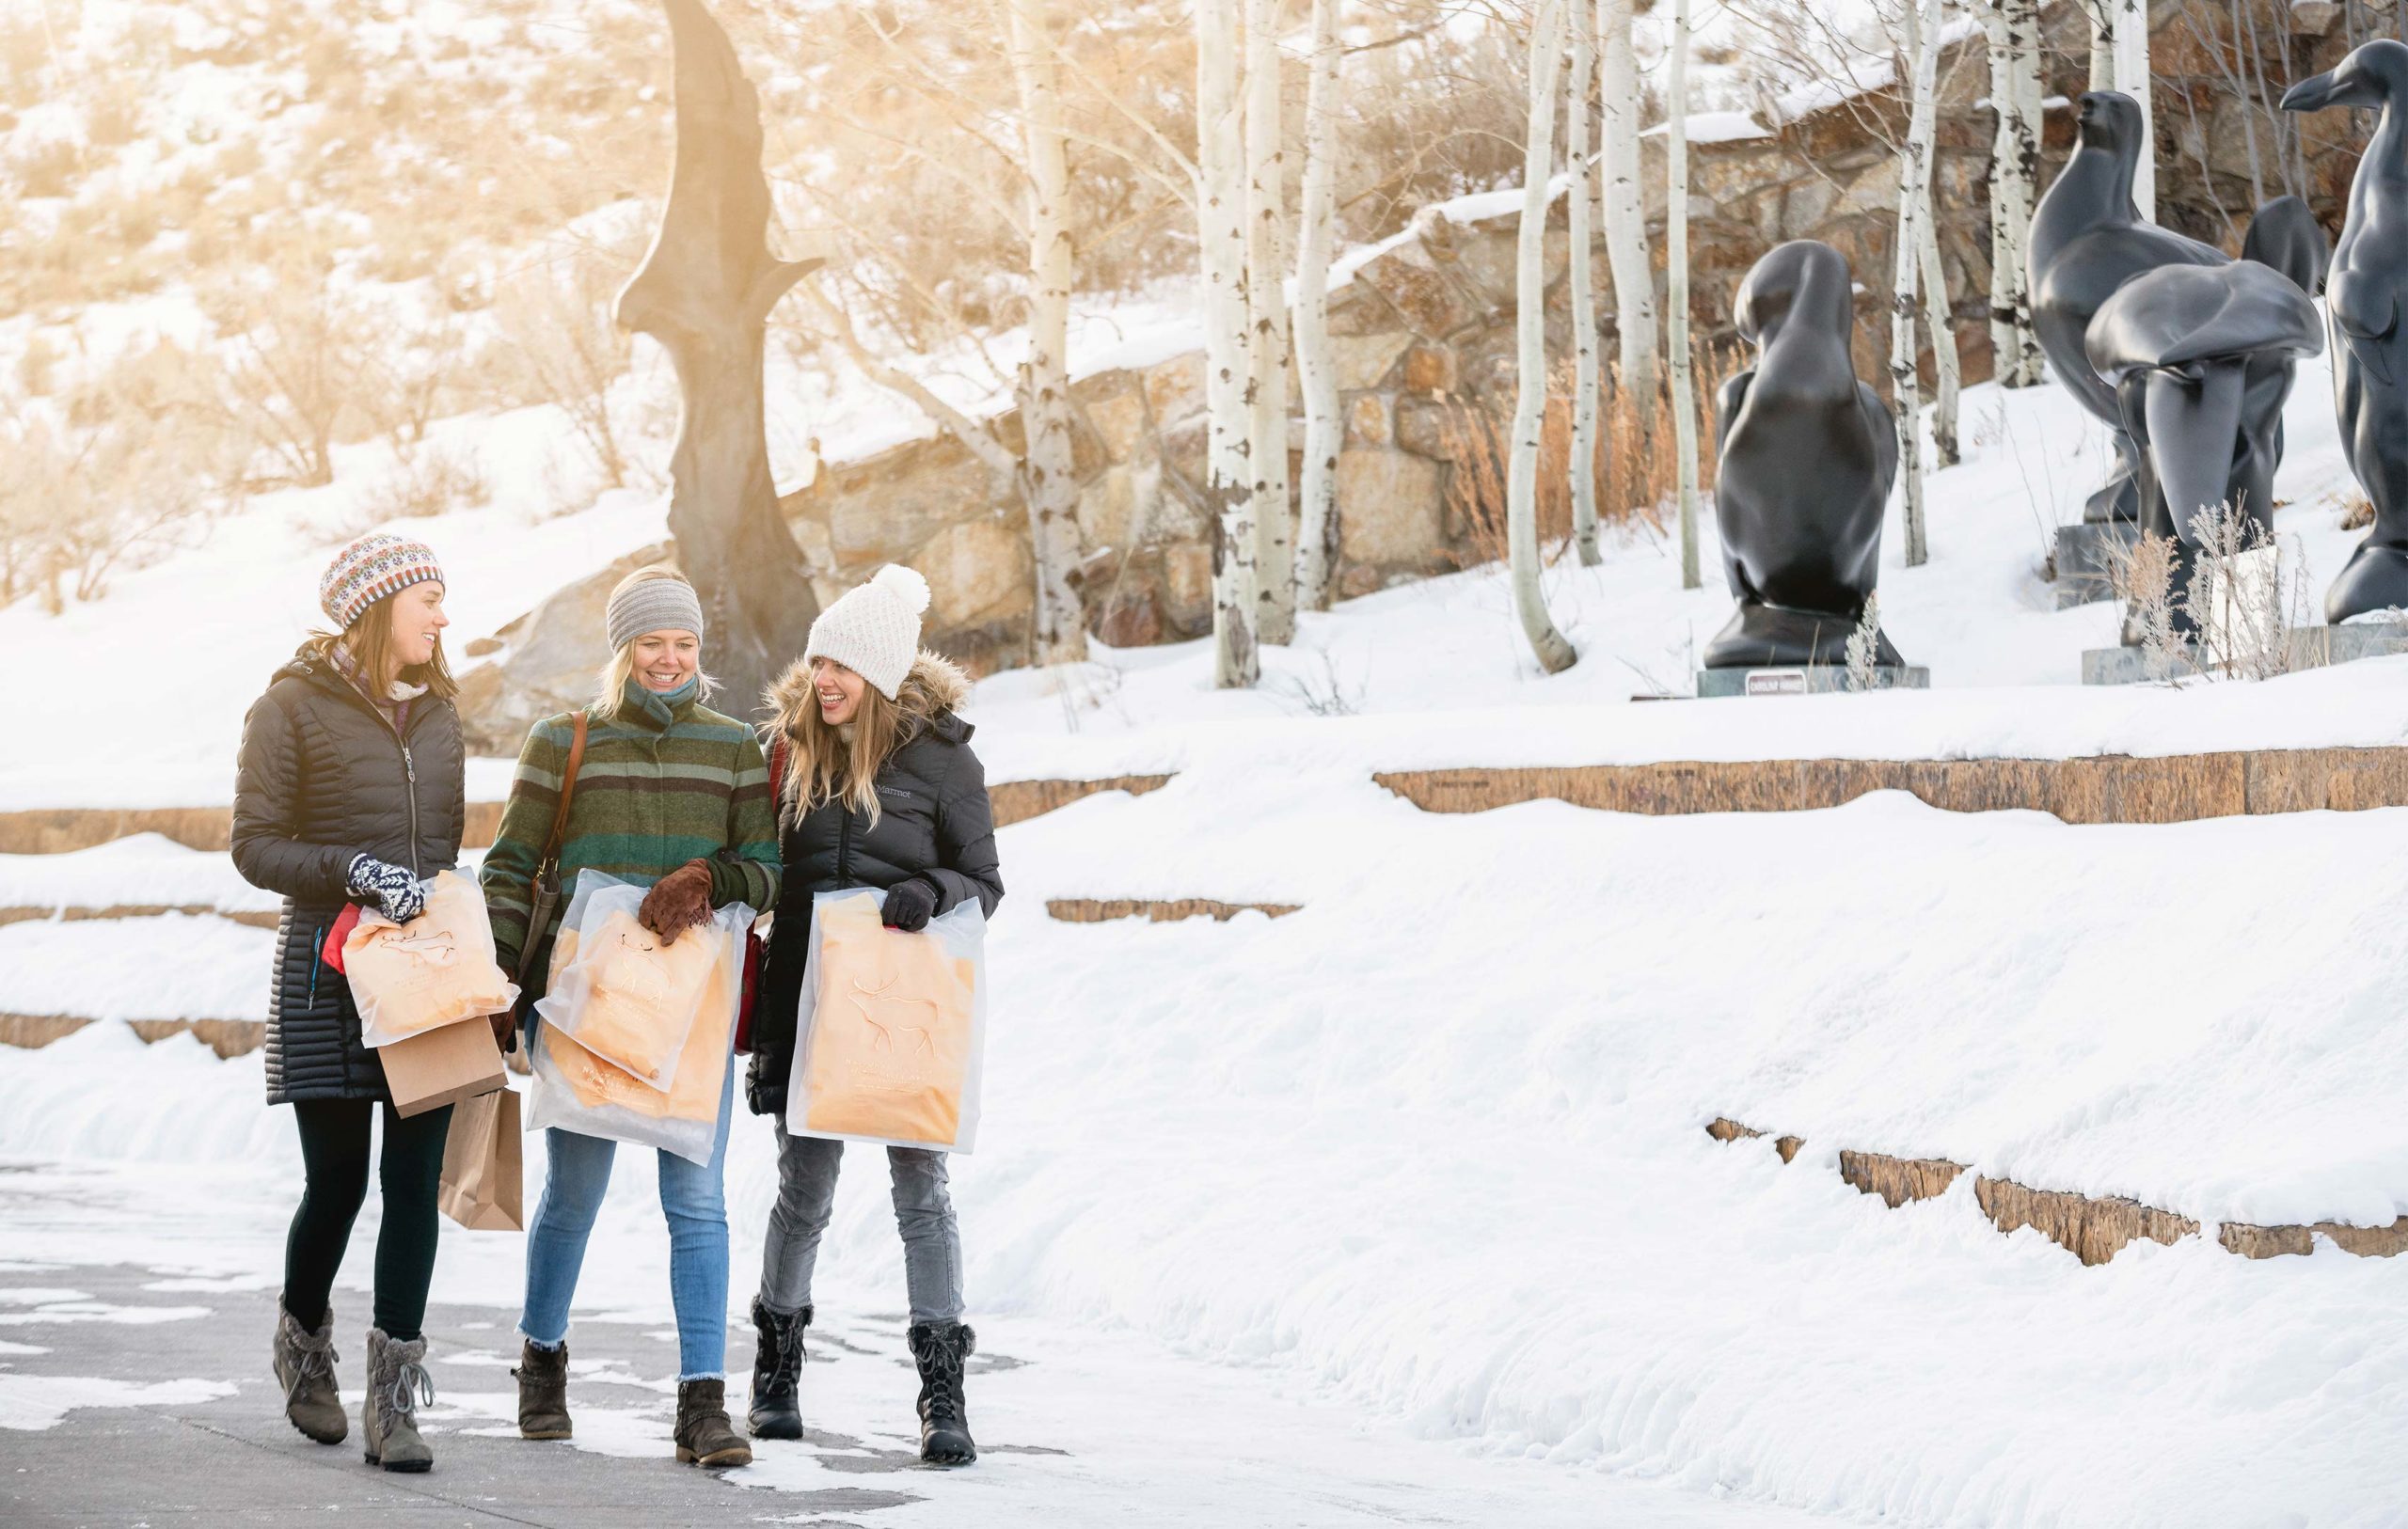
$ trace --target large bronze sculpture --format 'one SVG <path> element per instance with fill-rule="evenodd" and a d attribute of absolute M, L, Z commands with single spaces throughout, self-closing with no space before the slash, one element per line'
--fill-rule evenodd
<path fill-rule="evenodd" d="M 2282 407 L 2290 390 L 2294 361 L 2323 347 L 2316 307 L 2294 279 L 2267 265 L 2246 260 L 2216 266 L 2169 265 L 2133 276 L 2101 304 L 2087 331 L 2088 368 L 2116 391 L 2123 426 L 2141 450 L 2145 530 L 2175 540 L 2178 587 L 2183 587 L 2200 546 L 2200 518 L 2230 506 L 2254 521 L 2270 536 Z"/>
<path fill-rule="evenodd" d="M 2354 615 L 2408 607 L 2408 328 L 2402 324 L 2403 297 L 2408 295 L 2408 130 L 2396 106 L 2408 93 L 2408 44 L 2382 39 L 2356 47 L 2335 70 L 2293 86 L 2280 102 L 2285 110 L 2304 112 L 2340 107 L 2379 110 L 2382 114 L 2353 178 L 2344 223 L 2324 285 L 2333 337 L 2336 404 L 2343 449 L 2373 509 L 2373 528 L 2327 591 L 2326 617 L 2336 626 Z"/>
<path fill-rule="evenodd" d="M 1719 466 L 1715 504 L 1728 581 L 1739 608 L 1703 655 L 1707 670 L 1840 664 L 1875 588 L 1884 509 L 1898 463 L 1892 414 L 1874 391 L 1856 377 L 1851 355 L 1852 287 L 1847 261 L 1827 244 L 1798 240 L 1769 250 L 1741 281 L 1735 301 L 1739 332 L 1758 352 L 1756 365 L 1726 382 L 1718 404 Z M 1903 661 L 1881 635 L 1876 662 L 1895 667 Z"/>
<path fill-rule="evenodd" d="M 2079 147 L 2036 209 L 2028 250 L 2035 329 L 2053 373 L 2109 431 L 2118 462 L 2108 481 L 2088 497 L 2085 521 L 2136 523 L 2144 517 L 2139 484 L 2145 466 L 2139 447 L 2126 428 L 2114 387 L 2090 369 L 2085 353 L 2092 317 L 2116 290 L 2140 273 L 2167 265 L 2219 266 L 2229 260 L 2222 251 L 2142 220 L 2131 197 L 2134 171 L 2147 143 L 2145 119 L 2132 98 L 2112 91 L 2091 91 L 2079 98 Z"/>

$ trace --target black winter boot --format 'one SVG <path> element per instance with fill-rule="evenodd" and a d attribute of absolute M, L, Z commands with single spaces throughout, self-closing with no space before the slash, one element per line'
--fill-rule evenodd
<path fill-rule="evenodd" d="M 677 1461 L 710 1467 L 749 1466 L 752 1458 L 746 1437 L 735 1430 L 724 1405 L 724 1379 L 680 1381 L 674 1436 Z"/>
<path fill-rule="evenodd" d="M 329 1307 L 314 1332 L 302 1327 L 279 1299 L 277 1322 L 272 1348 L 272 1365 L 277 1381 L 286 1389 L 286 1416 L 296 1429 L 321 1444 L 338 1444 L 347 1436 L 348 1420 L 338 1395 L 334 1365 L 339 1358 L 331 1340 L 332 1313 Z"/>
<path fill-rule="evenodd" d="M 967 1422 L 964 1379 L 965 1363 L 974 1349 L 975 1333 L 969 1326 L 955 1323 L 943 1325 L 914 1324 L 908 1332 L 909 1344 L 923 1381 L 917 1406 L 922 1424 L 922 1458 L 927 1463 L 948 1466 L 964 1465 L 975 1460 L 976 1453 Z"/>
<path fill-rule="evenodd" d="M 565 1397 L 568 1356 L 565 1344 L 547 1349 L 527 1339 L 522 1344 L 522 1363 L 512 1371 L 518 1383 L 518 1422 L 523 1439 L 547 1441 L 571 1439 L 572 1427 Z"/>
<path fill-rule="evenodd" d="M 799 1392 L 800 1373 L 805 1360 L 804 1332 L 813 1318 L 813 1306 L 807 1305 L 789 1316 L 770 1310 L 756 1295 L 751 1312 L 756 1330 L 756 1350 L 751 1388 L 750 1430 L 754 1438 L 800 1440 L 802 1436 Z"/>

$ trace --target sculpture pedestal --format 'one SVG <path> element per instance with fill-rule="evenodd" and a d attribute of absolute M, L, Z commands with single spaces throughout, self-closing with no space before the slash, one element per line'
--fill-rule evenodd
<path fill-rule="evenodd" d="M 2356 659 L 2408 653 L 2408 622 L 2366 622 L 2335 626 L 2318 625 L 2292 628 L 2286 634 L 2290 670 L 2295 671 L 2349 662 Z M 2189 677 L 2201 672 L 2194 663 L 2177 659 L 2169 675 L 2151 674 L 2144 651 L 2136 646 L 2085 651 L 2083 655 L 2083 683 L 2086 685 L 2123 685 Z"/>
<path fill-rule="evenodd" d="M 2113 598 L 2113 560 L 2132 546 L 2140 535 L 2138 525 L 2131 522 L 2084 522 L 2058 527 L 2055 535 L 2053 559 L 2055 607 L 2061 609 Z"/>
<path fill-rule="evenodd" d="M 1847 666 L 1816 664 L 1792 667 L 1700 670 L 1697 675 L 1697 694 L 1701 699 L 1772 695 L 1798 695 L 1845 692 L 1853 689 Z M 1877 666 L 1873 671 L 1873 689 L 1929 689 L 1929 669 L 1920 666 Z"/>

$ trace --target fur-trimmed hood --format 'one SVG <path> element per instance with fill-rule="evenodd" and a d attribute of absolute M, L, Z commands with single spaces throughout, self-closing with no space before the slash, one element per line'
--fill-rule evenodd
<path fill-rule="evenodd" d="M 901 741 L 907 743 L 929 730 L 957 742 L 966 739 L 973 729 L 954 714 L 969 698 L 972 681 L 955 662 L 926 649 L 919 652 L 898 690 L 895 701 L 906 719 Z M 807 708 L 816 707 L 809 660 L 799 660 L 769 686 L 767 694 L 775 731 L 791 738 Z"/>

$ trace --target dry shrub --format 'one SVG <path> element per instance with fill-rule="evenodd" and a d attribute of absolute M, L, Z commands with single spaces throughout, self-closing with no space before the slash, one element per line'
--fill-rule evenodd
<path fill-rule="evenodd" d="M 2279 543 L 2262 524 L 2240 509 L 2228 505 L 2195 516 L 2194 533 L 2197 545 L 2184 577 L 2179 545 L 2171 538 L 2146 532 L 2128 547 L 2109 552 L 2109 584 L 2125 607 L 2125 641 L 2142 649 L 2148 677 L 2161 682 L 2190 671 L 2219 679 L 2266 679 L 2289 672 L 2295 667 L 2289 629 L 2308 624 L 2308 582 L 2304 555 L 2295 547 L 2289 578 L 2281 574 Z"/>
<path fill-rule="evenodd" d="M 1644 402 L 1620 385 L 1618 370 L 1609 369 L 1591 466 L 1601 528 L 1643 525 L 1660 535 L 1678 498 L 1675 433 L 1670 397 L 1661 390 Z M 1453 465 L 1447 487 L 1450 507 L 1463 533 L 1462 567 L 1508 560 L 1506 505 L 1513 417 L 1511 402 L 1465 398 L 1447 402 L 1439 433 Z M 1573 510 L 1570 453 L 1575 368 L 1568 358 L 1552 370 L 1541 429 L 1536 514 L 1543 555 L 1550 564 L 1571 544 Z M 1698 343 L 1694 373 L 1703 398 L 1710 399 L 1738 365 L 1737 349 Z M 1700 495 L 1710 494 L 1716 478 L 1710 407 L 1701 403 L 1699 470 Z"/>
<path fill-rule="evenodd" d="M 2357 530 L 2371 528 L 2374 518 L 2374 512 L 2369 498 L 2362 492 L 2353 491 L 2339 498 L 2340 514 L 2339 528 L 2345 530 Z"/>
<path fill-rule="evenodd" d="M 489 498 L 490 486 L 473 449 L 452 449 L 425 441 L 412 447 L 398 449 L 394 467 L 388 476 L 358 498 L 363 531 L 390 520 L 428 517 L 483 504 Z"/>

